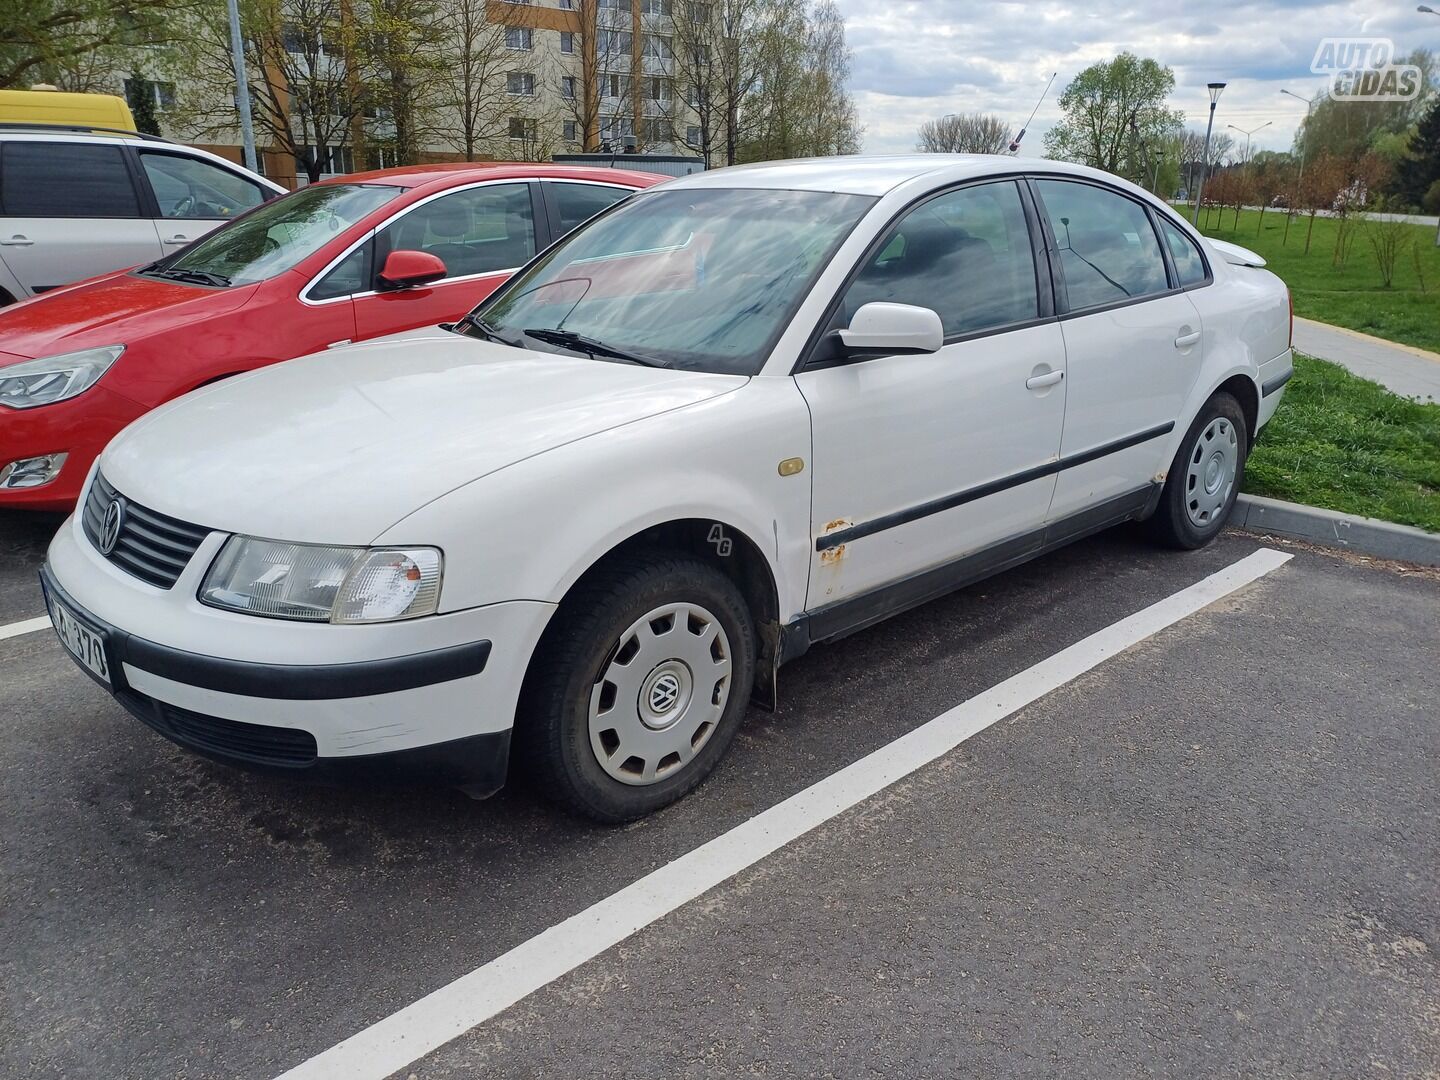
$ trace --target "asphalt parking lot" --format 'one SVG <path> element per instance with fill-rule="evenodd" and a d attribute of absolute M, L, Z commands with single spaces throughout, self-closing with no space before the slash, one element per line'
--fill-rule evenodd
<path fill-rule="evenodd" d="M 1073 679 L 433 1052 L 423 1045 L 396 1075 L 422 1078 L 652 1076 L 1436 1077 L 1440 1066 L 1440 577 L 1289 547 L 1291 561 Z M 47 630 L 0 640 L 0 1076 L 272 1079 L 319 1054 L 974 696 L 1271 544 L 1236 533 L 1195 554 L 1161 553 L 1120 529 L 811 653 L 782 673 L 779 711 L 753 710 L 728 760 L 694 796 L 642 823 L 612 831 L 566 819 L 522 787 L 480 804 L 453 793 L 322 790 L 241 774 L 190 756 L 140 726 L 80 675 Z M 52 522 L 0 516 L 0 628 L 44 614 L 35 575 Z"/>

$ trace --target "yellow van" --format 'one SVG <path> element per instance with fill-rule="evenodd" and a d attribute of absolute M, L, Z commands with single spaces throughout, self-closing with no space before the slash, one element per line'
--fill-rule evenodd
<path fill-rule="evenodd" d="M 71 93 L 52 90 L 0 90 L 0 123 L 45 124 L 100 127 L 136 131 L 136 126 L 127 102 L 119 96 L 93 93 Z"/>

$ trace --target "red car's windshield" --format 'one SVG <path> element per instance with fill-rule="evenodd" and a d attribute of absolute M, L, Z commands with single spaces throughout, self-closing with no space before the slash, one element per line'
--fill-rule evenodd
<path fill-rule="evenodd" d="M 406 189 L 394 186 L 374 184 L 327 184 L 308 187 L 263 205 L 215 231 L 171 259 L 151 268 L 148 273 L 185 280 L 187 276 L 195 280 L 214 279 L 209 283 L 240 285 L 267 279 L 289 269 Z"/>

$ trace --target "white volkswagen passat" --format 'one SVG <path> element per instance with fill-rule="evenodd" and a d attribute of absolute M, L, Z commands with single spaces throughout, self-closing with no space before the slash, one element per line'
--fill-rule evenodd
<path fill-rule="evenodd" d="M 1292 374 L 1287 291 L 1251 252 L 1208 242 L 1144 190 L 1100 172 L 1053 162 L 928 155 L 793 162 L 723 170 L 675 180 L 604 213 L 541 255 L 463 322 L 305 357 L 194 393 L 137 421 L 104 451 L 75 515 L 54 540 L 43 576 L 53 622 L 74 658 L 136 716 L 183 746 L 225 761 L 298 775 L 417 777 L 486 795 L 502 785 L 513 751 L 560 803 L 606 822 L 634 818 L 682 796 L 710 773 L 731 742 L 750 696 L 773 700 L 776 668 L 807 649 L 1107 526 L 1142 518 L 1171 546 L 1198 548 L 1221 530 L 1241 482 L 1246 456 Z"/>

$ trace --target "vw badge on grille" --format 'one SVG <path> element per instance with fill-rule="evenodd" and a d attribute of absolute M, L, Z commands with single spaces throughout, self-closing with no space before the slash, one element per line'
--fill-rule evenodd
<path fill-rule="evenodd" d="M 120 536 L 125 516 L 125 503 L 123 498 L 117 497 L 109 506 L 106 511 L 102 523 L 99 548 L 102 554 L 108 556 L 114 551 Z"/>

